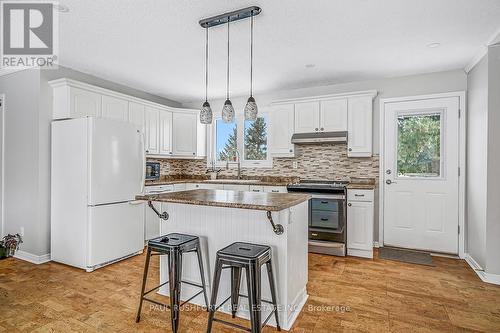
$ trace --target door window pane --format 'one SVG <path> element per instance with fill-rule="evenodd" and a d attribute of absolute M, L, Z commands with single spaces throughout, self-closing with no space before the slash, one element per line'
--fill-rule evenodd
<path fill-rule="evenodd" d="M 441 172 L 441 114 L 428 114 L 426 115 L 402 115 L 397 118 L 398 133 L 397 142 L 397 164 L 398 176 L 403 177 L 439 177 Z"/>
<path fill-rule="evenodd" d="M 264 117 L 259 117 L 254 121 L 245 121 L 244 126 L 244 159 L 247 160 L 259 161 L 263 161 L 267 160 L 267 119 Z"/>
<path fill-rule="evenodd" d="M 217 119 L 216 122 L 216 155 L 217 161 L 236 161 L 237 139 L 237 129 L 236 120 L 232 123 L 226 123 L 221 119 Z"/>

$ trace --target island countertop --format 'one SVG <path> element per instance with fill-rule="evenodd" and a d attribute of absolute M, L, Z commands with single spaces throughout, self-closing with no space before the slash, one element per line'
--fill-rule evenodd
<path fill-rule="evenodd" d="M 220 190 L 197 189 L 192 190 L 169 193 L 142 195 L 135 196 L 137 200 L 187 204 L 209 206 L 234 208 L 255 210 L 274 211 L 280 211 L 297 205 L 310 199 L 310 195 L 294 193 L 273 193 L 251 192 Z"/>

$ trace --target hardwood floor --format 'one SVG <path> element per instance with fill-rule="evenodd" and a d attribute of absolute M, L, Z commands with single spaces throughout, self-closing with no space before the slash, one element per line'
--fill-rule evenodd
<path fill-rule="evenodd" d="M 313 332 L 318 333 L 345 332 L 500 332 L 500 287 L 481 282 L 464 261 L 434 257 L 435 267 L 422 266 L 377 259 L 371 260 L 350 257 L 344 258 L 310 254 L 308 290 L 310 297 L 291 332 Z M 146 303 L 139 325 L 134 322 L 144 260 L 144 256 L 137 256 L 90 273 L 56 263 L 49 263 L 38 266 L 12 258 L 0 262 L 0 332 L 170 332 L 170 313 L 153 309 Z M 191 309 L 181 312 L 181 332 L 206 332 L 207 313 L 199 309 Z M 215 322 L 213 332 L 239 332 Z M 157 256 L 150 276 L 151 285 L 157 281 Z M 275 332 L 273 328 L 266 328 L 264 332 Z M 240 324 L 248 325 L 247 321 L 239 320 Z"/>

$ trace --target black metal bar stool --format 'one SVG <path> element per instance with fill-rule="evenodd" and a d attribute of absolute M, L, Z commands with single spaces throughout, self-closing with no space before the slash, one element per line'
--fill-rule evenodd
<path fill-rule="evenodd" d="M 271 248 L 268 246 L 246 243 L 236 242 L 222 249 L 217 252 L 213 286 L 212 290 L 207 333 L 211 333 L 213 321 L 218 322 L 253 333 L 260 333 L 274 313 L 277 326 L 277 330 L 281 331 L 279 323 L 276 294 L 276 290 L 272 268 L 271 255 Z M 234 318 L 236 314 L 240 297 L 248 297 L 249 301 L 249 308 L 251 325 L 251 329 L 229 322 L 215 318 L 215 312 L 226 303 L 231 300 L 232 317 Z M 216 304 L 218 291 L 222 270 L 227 268 L 231 268 L 231 295 L 218 306 Z M 267 268 L 272 301 L 261 300 L 261 266 L 265 264 Z M 245 268 L 246 273 L 248 296 L 240 295 L 240 284 L 242 268 Z M 267 303 L 273 305 L 273 310 L 268 316 L 262 324 L 261 318 L 261 302 Z"/>
<path fill-rule="evenodd" d="M 183 305 L 202 293 L 204 294 L 205 302 L 208 309 L 208 299 L 206 289 L 203 264 L 199 238 L 195 236 L 175 233 L 171 233 L 148 241 L 147 252 L 142 285 L 140 301 L 136 319 L 136 323 L 140 321 L 141 309 L 144 300 L 158 305 L 168 307 L 171 311 L 171 316 L 172 330 L 174 333 L 178 332 L 180 309 Z M 150 260 L 152 255 L 168 255 L 169 280 L 146 292 L 145 291 Z M 182 254 L 196 252 L 200 271 L 201 285 L 185 281 L 182 281 Z M 148 294 L 167 284 L 169 282 L 170 296 L 170 306 L 145 297 Z M 203 289 L 180 305 L 181 283 L 185 283 Z"/>

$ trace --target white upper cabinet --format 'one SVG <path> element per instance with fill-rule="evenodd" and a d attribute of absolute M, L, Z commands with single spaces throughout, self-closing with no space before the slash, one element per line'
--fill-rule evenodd
<path fill-rule="evenodd" d="M 372 156 L 372 130 L 373 96 L 357 96 L 357 97 L 348 97 L 348 157 L 368 157 Z"/>
<path fill-rule="evenodd" d="M 174 155 L 179 156 L 196 156 L 197 150 L 197 128 L 198 124 L 197 119 L 197 114 L 190 112 L 174 112 L 172 116 L 172 121 L 175 125 L 172 129 L 172 150 Z"/>
<path fill-rule="evenodd" d="M 348 93 L 275 101 L 273 106 L 283 108 L 294 108 L 294 123 L 293 134 L 334 132 L 347 131 L 348 143 L 348 157 L 372 157 L 372 136 L 373 100 L 378 93 L 373 90 Z M 289 128 L 285 125 L 290 119 L 286 119 L 286 112 L 275 113 L 274 120 L 271 112 L 271 145 L 270 150 L 273 156 L 280 157 L 293 157 L 293 154 L 286 156 L 287 146 L 288 136 L 286 132 Z"/>
<path fill-rule="evenodd" d="M 104 95 L 102 98 L 102 116 L 103 118 L 119 120 L 128 121 L 128 114 L 129 102 L 126 100 L 114 97 Z"/>
<path fill-rule="evenodd" d="M 159 144 L 160 122 L 160 110 L 146 106 L 144 115 L 145 121 L 145 145 L 147 154 L 159 154 Z"/>
<path fill-rule="evenodd" d="M 96 93 L 89 91 L 84 90 L 77 88 L 70 87 L 69 90 L 70 102 L 69 113 L 66 118 L 77 118 L 87 116 L 92 116 L 97 117 L 101 116 L 101 104 L 102 96 Z"/>
<path fill-rule="evenodd" d="M 320 125 L 319 130 L 324 132 L 343 131 L 347 131 L 348 113 L 348 105 L 347 98 L 340 99 L 336 99 L 324 100 L 320 101 Z"/>
<path fill-rule="evenodd" d="M 129 103 L 128 116 L 128 121 L 131 123 L 137 125 L 140 130 L 144 132 L 145 125 L 144 124 L 144 120 L 145 106 L 141 104 L 135 102 L 131 102 Z"/>
<path fill-rule="evenodd" d="M 159 120 L 159 155 L 173 155 L 172 148 L 172 112 L 166 111 L 160 111 Z"/>
<path fill-rule="evenodd" d="M 320 117 L 320 113 L 319 102 L 315 101 L 313 102 L 307 102 L 295 103 L 295 133 L 307 133 L 318 132 L 320 127 L 319 122 Z"/>
<path fill-rule="evenodd" d="M 144 137 L 146 154 L 158 157 L 168 157 L 189 159 L 206 157 L 207 137 L 207 126 L 198 122 L 198 110 L 174 108 L 106 89 L 69 79 L 64 78 L 51 81 L 49 83 L 53 89 L 53 119 L 67 119 L 85 117 L 100 117 L 125 121 L 134 124 L 144 133 Z"/>
<path fill-rule="evenodd" d="M 291 143 L 291 138 L 294 132 L 294 104 L 284 104 L 282 105 L 274 105 L 269 113 L 270 123 L 270 129 L 269 133 L 270 141 L 270 152 L 273 157 L 294 157 L 295 145 Z"/>

